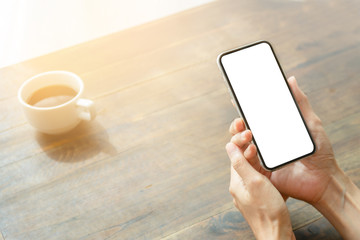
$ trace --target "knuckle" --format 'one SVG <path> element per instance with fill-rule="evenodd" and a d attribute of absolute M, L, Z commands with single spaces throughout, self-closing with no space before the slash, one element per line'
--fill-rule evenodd
<path fill-rule="evenodd" d="M 237 133 L 233 136 L 233 138 L 234 140 L 239 141 L 241 138 L 240 139 L 241 133 L 239 132 Z"/>
<path fill-rule="evenodd" d="M 301 90 L 301 95 L 303 100 L 308 101 L 308 97 L 306 93 L 302 91 Z"/>
<path fill-rule="evenodd" d="M 308 97 L 304 92 L 303 94 L 302 92 L 301 97 L 299 100 L 299 105 L 307 106 L 309 103 Z"/>
<path fill-rule="evenodd" d="M 252 186 L 250 187 L 254 187 L 261 186 L 262 185 L 264 180 L 262 176 L 260 175 L 258 175 L 253 177 L 252 176 L 251 180 L 248 181 L 248 185 Z"/>
<path fill-rule="evenodd" d="M 239 206 L 236 200 L 233 198 L 233 203 L 236 208 L 239 209 Z"/>
<path fill-rule="evenodd" d="M 311 124 L 314 125 L 312 126 L 316 128 L 317 127 L 322 126 L 322 122 L 320 118 L 314 113 L 312 117 L 311 118 Z"/>
<path fill-rule="evenodd" d="M 315 114 L 313 115 L 316 115 L 314 117 L 314 121 L 317 125 L 318 124 L 322 125 L 322 122 L 320 118 Z"/>
<path fill-rule="evenodd" d="M 232 143 L 237 143 L 237 141 L 238 137 L 237 139 L 238 134 L 236 134 L 232 136 L 230 140 Z"/>
<path fill-rule="evenodd" d="M 230 185 L 229 189 L 229 193 L 234 197 L 235 196 L 235 192 L 234 188 Z"/>

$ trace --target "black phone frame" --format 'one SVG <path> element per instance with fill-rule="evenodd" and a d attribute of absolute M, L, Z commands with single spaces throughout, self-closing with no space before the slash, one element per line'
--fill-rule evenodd
<path fill-rule="evenodd" d="M 304 125 L 310 138 L 313 145 L 313 149 L 310 153 L 303 155 L 279 165 L 271 168 L 268 167 L 262 157 L 260 149 L 259 149 L 254 136 L 253 136 L 252 140 L 256 146 L 258 155 L 263 168 L 269 171 L 273 171 L 283 167 L 286 165 L 305 157 L 314 154 L 316 150 L 316 146 L 311 134 L 306 123 L 298 105 L 289 85 L 286 77 L 278 59 L 272 46 L 269 41 L 262 40 L 253 43 L 236 48 L 222 53 L 218 56 L 217 61 L 219 67 L 223 74 L 225 82 L 226 83 L 231 94 L 235 102 L 237 109 L 244 120 L 247 129 L 251 130 L 248 123 L 244 113 L 243 113 L 242 109 L 227 75 L 224 67 L 221 61 L 222 57 L 229 54 L 246 49 L 247 48 L 252 47 L 256 45 L 264 43 L 269 45 L 274 57 L 281 72 L 284 80 L 289 90 L 296 107 Z"/>

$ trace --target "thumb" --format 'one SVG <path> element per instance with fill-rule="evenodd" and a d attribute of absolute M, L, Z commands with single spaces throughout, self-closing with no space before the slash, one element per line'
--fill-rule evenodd
<path fill-rule="evenodd" d="M 244 182 L 245 183 L 247 182 L 257 174 L 258 174 L 262 175 L 258 172 L 252 167 L 238 147 L 238 146 L 231 142 L 230 142 L 226 145 L 226 149 L 229 157 L 231 161 L 231 165 L 240 176 Z"/>
<path fill-rule="evenodd" d="M 312 110 L 311 106 L 304 92 L 300 89 L 294 76 L 291 76 L 288 80 L 289 85 L 297 103 L 300 108 L 301 112 L 305 115 L 308 115 Z"/>

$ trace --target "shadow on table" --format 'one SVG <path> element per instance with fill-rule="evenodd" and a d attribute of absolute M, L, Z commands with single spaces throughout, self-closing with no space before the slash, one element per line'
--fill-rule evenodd
<path fill-rule="evenodd" d="M 102 152 L 111 156 L 116 155 L 117 151 L 115 147 L 109 142 L 109 137 L 107 132 L 96 120 L 89 122 L 82 122 L 73 130 L 67 133 L 59 135 L 49 135 L 41 133 L 36 133 L 36 139 L 43 151 L 51 158 L 57 161 L 72 163 L 86 160 L 95 156 Z"/>
<path fill-rule="evenodd" d="M 314 240 L 324 239 L 329 240 L 341 240 L 343 239 L 339 233 L 336 230 L 328 221 L 328 220 L 323 217 L 321 217 L 321 218 L 301 228 L 294 231 L 295 236 L 297 240 L 313 239 Z"/>

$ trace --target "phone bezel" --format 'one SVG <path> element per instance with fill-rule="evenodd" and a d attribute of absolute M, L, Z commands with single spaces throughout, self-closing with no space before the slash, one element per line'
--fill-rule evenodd
<path fill-rule="evenodd" d="M 289 85 L 286 77 L 278 59 L 272 46 L 268 41 L 262 40 L 246 45 L 224 52 L 219 55 L 217 59 L 217 63 L 223 75 L 225 82 L 232 97 L 235 103 L 237 110 L 239 114 L 244 120 L 247 129 L 251 130 L 248 123 L 245 115 L 242 110 L 241 106 L 238 100 L 231 84 L 229 80 L 224 67 L 221 60 L 223 56 L 234 53 L 235 52 L 240 51 L 253 46 L 264 43 L 269 46 L 275 59 L 280 70 L 286 85 L 289 90 L 298 112 L 300 116 L 313 145 L 313 149 L 310 153 L 303 155 L 279 165 L 271 168 L 267 166 L 265 162 L 262 157 L 260 149 L 259 149 L 254 136 L 252 140 L 256 146 L 258 155 L 260 162 L 264 169 L 269 171 L 273 171 L 285 166 L 286 165 L 313 154 L 316 150 L 316 146 L 306 123 L 302 114 Z"/>

